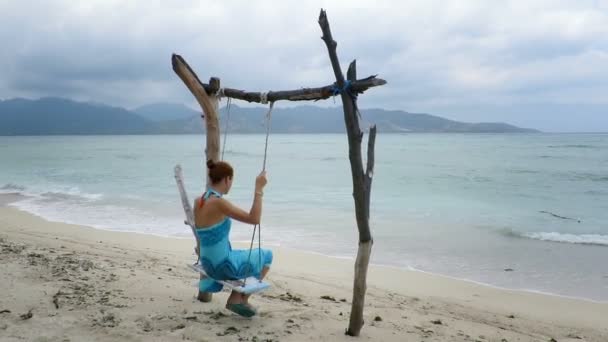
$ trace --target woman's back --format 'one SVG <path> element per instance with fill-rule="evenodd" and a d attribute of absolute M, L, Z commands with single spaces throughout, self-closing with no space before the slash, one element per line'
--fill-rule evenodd
<path fill-rule="evenodd" d="M 222 221 L 226 218 L 225 214 L 222 212 L 218 202 L 221 195 L 214 191 L 210 190 L 197 199 L 194 204 L 194 218 L 197 229 L 205 229 L 214 225 Z"/>
<path fill-rule="evenodd" d="M 233 270 L 227 270 L 230 272 L 218 272 L 218 266 L 227 262 L 230 264 L 230 255 L 232 250 L 229 238 L 231 223 L 230 217 L 225 216 L 219 209 L 218 202 L 222 195 L 212 190 L 209 190 L 195 202 L 195 220 L 197 236 L 200 242 L 201 249 L 199 255 L 201 263 L 211 277 L 218 279 L 229 278 L 236 278 L 238 274 Z M 227 268 L 224 264 L 223 268 Z M 233 269 L 235 267 L 228 267 Z"/>

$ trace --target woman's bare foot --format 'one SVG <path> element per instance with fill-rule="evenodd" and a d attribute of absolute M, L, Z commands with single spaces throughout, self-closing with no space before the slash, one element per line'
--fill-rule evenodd
<path fill-rule="evenodd" d="M 227 304 L 238 304 L 243 303 L 243 298 L 241 293 L 234 291 L 232 291 L 227 301 Z"/>
<path fill-rule="evenodd" d="M 248 302 L 250 296 L 251 296 L 250 294 L 248 295 L 243 294 L 242 297 L 242 303 L 248 307 L 252 310 L 256 312 L 257 312 L 257 308 Z"/>
<path fill-rule="evenodd" d="M 233 291 L 229 297 L 225 308 L 241 316 L 246 317 L 251 317 L 257 314 L 257 310 L 243 301 L 243 295 L 237 292 Z"/>

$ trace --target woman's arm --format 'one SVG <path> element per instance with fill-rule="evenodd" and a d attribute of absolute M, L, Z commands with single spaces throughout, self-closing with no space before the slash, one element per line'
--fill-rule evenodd
<path fill-rule="evenodd" d="M 259 224 L 262 210 L 262 204 L 263 190 L 267 182 L 265 170 L 256 177 L 256 183 L 254 197 L 250 211 L 247 212 L 230 203 L 229 201 L 222 199 L 218 202 L 221 211 L 225 215 L 242 222 L 252 224 Z"/>
<path fill-rule="evenodd" d="M 234 205 L 228 201 L 224 199 L 219 200 L 218 203 L 219 207 L 223 214 L 241 222 L 252 224 L 259 224 L 261 216 L 262 206 L 262 196 L 257 191 L 255 195 L 254 193 L 254 198 L 252 206 L 249 212 L 246 211 Z"/>

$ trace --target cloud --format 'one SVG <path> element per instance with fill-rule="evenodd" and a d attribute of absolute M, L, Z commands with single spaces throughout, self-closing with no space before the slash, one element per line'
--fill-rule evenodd
<path fill-rule="evenodd" d="M 251 90 L 290 89 L 332 83 L 333 76 L 316 19 L 320 8 L 326 7 L 344 70 L 349 61 L 356 58 L 360 77 L 378 73 L 390 82 L 387 86 L 371 91 L 361 98 L 361 107 L 381 107 L 420 112 L 436 112 L 456 119 L 481 118 L 486 121 L 511 120 L 504 108 L 534 104 L 530 114 L 548 120 L 553 104 L 608 106 L 608 24 L 608 1 L 457 1 L 306 1 L 174 1 L 170 2 L 93 0 L 84 2 L 57 0 L 44 2 L 24 1 L 0 1 L 0 38 L 3 42 L 1 57 L 0 97 L 62 96 L 131 107 L 150 102 L 167 101 L 194 104 L 192 97 L 171 70 L 170 55 L 174 52 L 181 54 L 203 78 L 220 76 L 224 85 Z M 565 113 L 557 118 L 566 128 L 572 117 Z M 320 105 L 334 105 L 331 100 Z"/>

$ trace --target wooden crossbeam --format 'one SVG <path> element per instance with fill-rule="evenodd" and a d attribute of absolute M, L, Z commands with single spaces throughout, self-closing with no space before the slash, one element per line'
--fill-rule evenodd
<path fill-rule="evenodd" d="M 338 95 L 340 90 L 344 88 L 344 84 L 334 84 L 313 88 L 303 88 L 295 90 L 270 91 L 265 93 L 267 102 L 275 102 L 280 100 L 295 101 L 314 101 L 327 99 L 333 96 Z M 184 58 L 176 54 L 172 54 L 172 61 L 173 70 L 183 79 L 183 74 L 190 74 L 209 95 L 214 95 L 218 90 L 208 84 L 203 83 L 185 60 Z M 264 92 L 254 92 L 230 88 L 223 88 L 221 96 L 252 102 L 260 103 L 264 103 Z M 376 77 L 376 74 L 366 78 L 352 81 L 348 86 L 348 90 L 355 95 L 363 93 L 370 88 L 386 84 L 385 80 Z"/>

